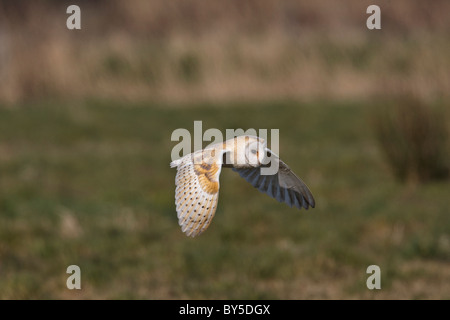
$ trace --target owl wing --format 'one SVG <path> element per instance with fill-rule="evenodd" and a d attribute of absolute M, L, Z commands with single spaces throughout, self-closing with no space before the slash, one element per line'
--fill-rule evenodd
<path fill-rule="evenodd" d="M 171 163 L 171 167 L 177 167 L 175 200 L 176 208 L 179 224 L 184 232 L 189 236 L 194 237 L 205 231 L 209 226 L 217 208 L 219 189 L 219 177 L 222 165 L 222 156 L 211 156 L 211 154 L 204 158 L 204 152 L 200 151 L 193 154 L 188 155 L 181 159 Z"/>
<path fill-rule="evenodd" d="M 261 167 L 245 168 L 233 168 L 233 170 L 239 173 L 239 175 L 245 179 L 261 192 L 265 193 L 274 198 L 280 202 L 284 202 L 291 206 L 295 206 L 300 209 L 303 208 L 307 209 L 310 207 L 315 208 L 315 201 L 312 194 L 304 182 L 277 156 L 268 149 L 266 149 L 268 154 L 271 158 L 271 161 L 275 161 L 278 163 L 279 169 L 274 175 L 261 175 Z"/>

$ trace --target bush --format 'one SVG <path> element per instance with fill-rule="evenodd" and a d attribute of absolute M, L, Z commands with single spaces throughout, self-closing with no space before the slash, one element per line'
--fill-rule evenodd
<path fill-rule="evenodd" d="M 445 114 L 442 109 L 434 108 L 427 106 L 416 100 L 408 99 L 402 99 L 393 107 L 379 109 L 374 113 L 373 124 L 377 139 L 387 161 L 396 177 L 403 182 L 409 181 L 426 182 L 432 180 L 441 180 L 449 177 L 449 166 L 447 138 L 448 132 L 446 125 Z"/>

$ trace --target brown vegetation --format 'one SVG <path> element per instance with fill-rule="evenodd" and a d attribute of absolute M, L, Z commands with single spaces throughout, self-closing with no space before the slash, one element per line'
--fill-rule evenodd
<path fill-rule="evenodd" d="M 381 1 L 382 19 L 382 30 L 370 31 L 366 27 L 368 1 L 319 1 L 311 2 L 264 0 L 254 1 L 169 1 L 78 1 L 82 15 L 82 29 L 77 31 L 66 29 L 68 1 L 34 1 L 1 1 L 0 6 L 0 101 L 19 102 L 33 99 L 62 97 L 71 98 L 101 97 L 112 99 L 145 99 L 170 101 L 260 99 L 355 99 L 383 96 L 392 92 L 416 93 L 425 100 L 448 95 L 450 84 L 450 47 L 448 43 L 450 2 L 446 1 Z"/>
<path fill-rule="evenodd" d="M 395 105 L 389 105 L 374 113 L 373 122 L 375 132 L 380 146 L 389 165 L 397 178 L 402 181 L 426 182 L 432 180 L 441 180 L 447 178 L 449 174 L 448 147 L 448 131 L 445 112 L 441 109 L 424 105 L 416 99 L 406 98 L 395 101 Z"/>

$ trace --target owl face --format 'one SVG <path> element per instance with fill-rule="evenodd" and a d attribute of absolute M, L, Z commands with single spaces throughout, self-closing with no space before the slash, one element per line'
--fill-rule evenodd
<path fill-rule="evenodd" d="M 246 159 L 246 163 L 244 164 L 247 164 L 253 167 L 259 167 L 263 162 L 265 155 L 265 149 L 266 147 L 264 143 L 258 140 L 248 143 L 246 146 L 245 155 Z"/>

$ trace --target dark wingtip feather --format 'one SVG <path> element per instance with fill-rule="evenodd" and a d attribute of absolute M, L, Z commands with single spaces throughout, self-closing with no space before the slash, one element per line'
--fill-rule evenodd
<path fill-rule="evenodd" d="M 291 208 L 293 204 L 293 201 L 291 197 L 291 191 L 289 190 L 284 190 L 285 193 L 284 202 L 290 206 Z"/>
<path fill-rule="evenodd" d="M 294 200 L 294 206 L 299 209 L 303 208 L 302 207 L 302 202 L 300 197 L 300 201 L 298 195 L 294 190 L 293 192 L 293 197 L 292 197 Z"/>
<path fill-rule="evenodd" d="M 307 201 L 309 205 L 311 208 L 315 208 L 315 200 L 311 193 L 310 192 L 307 194 L 308 198 L 307 196 Z"/>

